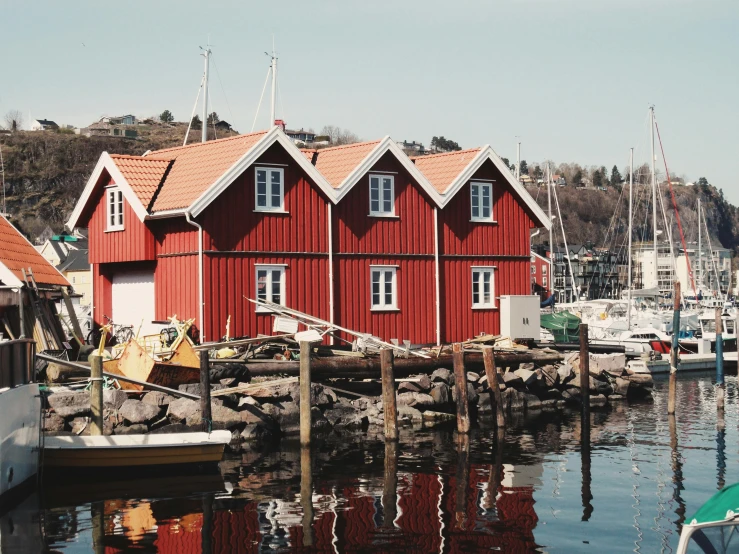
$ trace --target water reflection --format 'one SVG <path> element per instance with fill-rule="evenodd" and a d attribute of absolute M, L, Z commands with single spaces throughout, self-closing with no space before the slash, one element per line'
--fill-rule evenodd
<path fill-rule="evenodd" d="M 619 405 L 581 417 L 581 413 L 534 412 L 509 416 L 506 429 L 495 429 L 494 422 L 486 422 L 468 436 L 457 436 L 453 426 L 431 431 L 402 431 L 399 443 L 385 442 L 369 436 L 346 435 L 338 440 L 314 441 L 312 449 L 288 441 L 232 455 L 222 464 L 220 475 L 164 476 L 141 481 L 67 482 L 48 486 L 30 513 L 36 520 L 36 540 L 43 540 L 51 549 L 78 552 L 247 553 L 270 552 L 476 552 L 579 551 L 587 544 L 607 552 L 630 551 L 655 552 L 674 549 L 686 512 L 692 513 L 719 486 L 739 480 L 739 461 L 726 454 L 726 444 L 737 443 L 736 378 L 728 378 L 725 421 L 717 421 L 711 380 L 694 378 L 678 381 L 678 418 L 666 416 L 666 382 L 657 384 L 654 403 Z M 6 532 L 0 535 L 3 554 L 9 550 Z M 0 531 L 8 527 L 0 517 Z M 26 552 L 41 551 L 33 545 Z"/>

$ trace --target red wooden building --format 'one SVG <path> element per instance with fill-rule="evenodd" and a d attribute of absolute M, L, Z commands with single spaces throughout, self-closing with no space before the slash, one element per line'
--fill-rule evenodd
<path fill-rule="evenodd" d="M 204 340 L 216 340 L 225 333 L 226 320 L 230 314 L 232 335 L 251 335 L 271 332 L 272 314 L 258 311 L 245 298 L 265 298 L 361 332 L 423 344 L 462 340 L 483 332 L 497 333 L 501 322 L 497 300 L 501 294 L 530 294 L 530 229 L 548 225 L 547 218 L 490 147 L 409 159 L 391 138 L 318 150 L 301 150 L 276 126 L 268 131 L 152 152 L 142 156 L 102 155 L 68 223 L 68 227 L 88 227 L 94 286 L 94 319 L 99 322 L 107 315 L 119 323 L 143 324 L 154 331 L 153 321 L 194 317 Z"/>
<path fill-rule="evenodd" d="M 551 294 L 553 283 L 552 267 L 551 260 L 531 251 L 531 294 L 535 294 L 540 296 L 542 301 L 547 299 Z"/>

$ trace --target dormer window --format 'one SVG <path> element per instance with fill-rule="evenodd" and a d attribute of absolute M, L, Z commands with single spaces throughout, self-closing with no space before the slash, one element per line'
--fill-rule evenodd
<path fill-rule="evenodd" d="M 284 170 L 281 168 L 271 168 L 257 167 L 255 170 L 255 211 L 261 211 L 284 212 Z"/>
<path fill-rule="evenodd" d="M 371 175 L 369 176 L 370 184 L 370 216 L 394 216 L 394 177 L 390 175 Z"/>
<path fill-rule="evenodd" d="M 123 208 L 123 195 L 121 189 L 117 186 L 106 188 L 107 202 L 107 231 L 119 231 L 124 229 Z"/>
<path fill-rule="evenodd" d="M 492 183 L 488 182 L 479 182 L 473 181 L 470 184 L 471 200 L 471 221 L 482 221 L 493 222 L 492 211 Z"/>

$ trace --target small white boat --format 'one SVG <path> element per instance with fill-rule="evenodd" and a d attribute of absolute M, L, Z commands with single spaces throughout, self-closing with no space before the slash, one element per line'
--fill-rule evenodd
<path fill-rule="evenodd" d="M 41 411 L 41 402 L 38 384 L 25 384 L 17 386 L 0 389 L 0 505 L 7 499 L 11 491 L 25 484 L 32 484 L 38 470 Z"/>
<path fill-rule="evenodd" d="M 680 554 L 693 553 L 721 553 L 736 552 L 739 547 L 739 506 L 739 484 L 734 484 L 726 487 L 712 497 L 683 525 L 676 553 Z"/>
<path fill-rule="evenodd" d="M 43 464 L 45 468 L 124 468 L 148 466 L 164 466 L 218 463 L 222 458 L 225 447 L 231 440 L 231 432 L 224 430 L 209 432 L 158 434 L 86 436 L 55 436 L 45 437 L 43 447 Z"/>

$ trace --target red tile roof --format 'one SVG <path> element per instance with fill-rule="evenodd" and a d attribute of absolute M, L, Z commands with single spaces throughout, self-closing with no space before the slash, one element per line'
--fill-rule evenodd
<path fill-rule="evenodd" d="M 152 200 L 162 181 L 162 179 L 171 163 L 171 159 L 154 159 L 146 157 L 111 154 L 111 157 L 122 174 L 137 196 L 141 201 L 144 207 L 148 208 Z"/>
<path fill-rule="evenodd" d="M 372 151 L 381 141 L 375 141 L 345 145 L 329 148 L 321 149 L 317 151 L 315 166 L 333 188 L 338 188 L 344 180 Z"/>
<path fill-rule="evenodd" d="M 22 282 L 23 278 L 22 269 L 31 269 L 37 284 L 70 286 L 70 284 L 31 244 L 5 217 L 0 216 L 0 243 L 2 247 L 0 251 L 0 264 L 4 265 L 10 272 Z"/>
<path fill-rule="evenodd" d="M 171 168 L 152 207 L 151 212 L 187 208 L 265 135 L 266 131 L 237 136 L 179 147 L 150 152 L 144 159 L 167 161 L 174 160 Z"/>
<path fill-rule="evenodd" d="M 480 148 L 471 149 L 439 154 L 413 157 L 411 158 L 419 169 L 439 193 L 444 194 L 449 186 L 469 164 L 480 151 Z"/>

